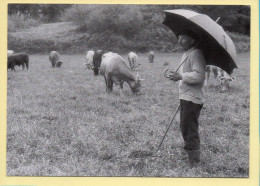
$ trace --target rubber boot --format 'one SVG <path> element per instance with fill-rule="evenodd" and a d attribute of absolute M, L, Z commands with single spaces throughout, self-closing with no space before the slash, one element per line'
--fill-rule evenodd
<path fill-rule="evenodd" d="M 200 150 L 192 150 L 190 151 L 186 151 L 188 152 L 189 162 L 190 160 L 190 165 L 191 167 L 198 166 L 200 162 Z"/>

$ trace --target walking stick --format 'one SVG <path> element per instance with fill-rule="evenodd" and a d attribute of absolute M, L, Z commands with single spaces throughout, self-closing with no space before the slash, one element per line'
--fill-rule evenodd
<path fill-rule="evenodd" d="M 176 115 L 180 108 L 180 105 L 179 105 L 170 123 L 168 126 L 168 127 L 159 145 L 155 153 L 156 154 L 159 150 L 167 134 L 168 130 L 169 130 L 172 123 Z"/>

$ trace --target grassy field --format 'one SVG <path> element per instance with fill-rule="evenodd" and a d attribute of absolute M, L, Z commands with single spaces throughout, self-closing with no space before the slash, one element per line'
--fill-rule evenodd
<path fill-rule="evenodd" d="M 7 176 L 111 176 L 186 177 L 249 177 L 249 107 L 250 53 L 238 55 L 238 69 L 233 73 L 236 80 L 231 83 L 229 92 L 221 93 L 219 86 L 213 86 L 212 77 L 209 85 L 205 90 L 205 103 L 201 113 L 200 122 L 201 150 L 202 163 L 200 167 L 190 169 L 187 156 L 183 156 L 183 142 L 179 127 L 179 118 L 177 118 L 170 129 L 161 149 L 155 156 L 142 157 L 137 156 L 138 150 L 152 151 L 157 148 L 172 117 L 179 104 L 178 95 L 178 85 L 164 78 L 162 74 L 164 69 L 176 67 L 181 57 L 181 54 L 157 54 L 154 63 L 150 64 L 145 54 L 139 54 L 139 58 L 142 64 L 139 75 L 146 80 L 142 82 L 142 94 L 138 96 L 132 95 L 129 87 L 125 83 L 123 95 L 119 95 L 119 90 L 116 86 L 113 93 L 109 95 L 105 92 L 105 82 L 102 76 L 94 77 L 93 72 L 86 69 L 84 65 L 84 55 L 63 55 L 60 59 L 64 62 L 62 68 L 52 69 L 47 55 L 31 55 L 28 73 L 17 66 L 15 72 L 8 71 L 8 92 L 7 151 Z"/>

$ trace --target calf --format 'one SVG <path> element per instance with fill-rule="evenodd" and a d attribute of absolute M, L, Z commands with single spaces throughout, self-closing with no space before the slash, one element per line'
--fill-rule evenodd
<path fill-rule="evenodd" d="M 9 56 L 8 57 L 8 65 L 7 69 L 11 69 L 11 71 L 14 70 L 15 72 L 15 68 L 13 68 L 17 65 L 20 66 L 21 64 L 24 71 L 24 69 L 25 65 L 28 71 L 29 65 L 29 58 L 28 54 L 24 53 L 16 53 L 18 54 L 13 54 Z"/>
<path fill-rule="evenodd" d="M 227 74 L 225 71 L 218 67 L 210 65 L 207 65 L 206 68 L 205 73 L 206 71 L 205 78 L 206 76 L 205 81 L 205 85 L 209 84 L 208 83 L 209 78 L 210 74 L 210 72 L 212 72 L 214 76 L 214 85 L 217 85 L 216 79 L 218 79 L 220 83 L 221 88 L 221 92 L 224 92 L 228 90 L 229 88 L 229 83 L 234 80 L 234 78 Z"/>
<path fill-rule="evenodd" d="M 126 64 L 126 61 L 119 55 L 115 53 L 109 52 L 110 53 L 105 53 L 102 58 L 102 60 L 100 68 L 100 74 L 104 76 L 105 81 L 106 85 L 106 90 L 108 93 L 113 91 L 113 83 L 120 86 L 120 94 L 122 93 L 123 85 L 124 82 L 127 82 L 130 88 L 134 94 L 138 94 L 140 91 L 141 83 L 142 79 L 137 75 L 134 74 L 131 70 Z"/>
<path fill-rule="evenodd" d="M 151 50 L 148 54 L 148 59 L 150 63 L 153 63 L 154 61 L 154 52 L 152 51 Z"/>
<path fill-rule="evenodd" d="M 140 64 L 138 62 L 138 57 L 136 53 L 132 52 L 131 51 L 128 55 L 128 59 L 129 65 L 132 70 L 137 71 L 138 70 L 138 66 L 140 66 Z"/>
<path fill-rule="evenodd" d="M 92 69 L 93 67 L 93 61 L 94 51 L 92 50 L 88 51 L 86 53 L 86 60 L 85 65 L 86 65 L 88 69 Z"/>
<path fill-rule="evenodd" d="M 49 59 L 51 62 L 53 68 L 56 67 L 61 67 L 62 62 L 58 59 L 60 58 L 58 52 L 56 51 L 51 51 L 49 55 Z"/>

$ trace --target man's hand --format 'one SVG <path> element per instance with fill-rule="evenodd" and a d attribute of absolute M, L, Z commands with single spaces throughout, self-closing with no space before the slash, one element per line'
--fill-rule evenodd
<path fill-rule="evenodd" d="M 182 79 L 182 77 L 180 73 L 176 72 L 170 72 L 172 73 L 168 76 L 170 76 L 169 79 L 174 81 L 178 81 Z"/>

